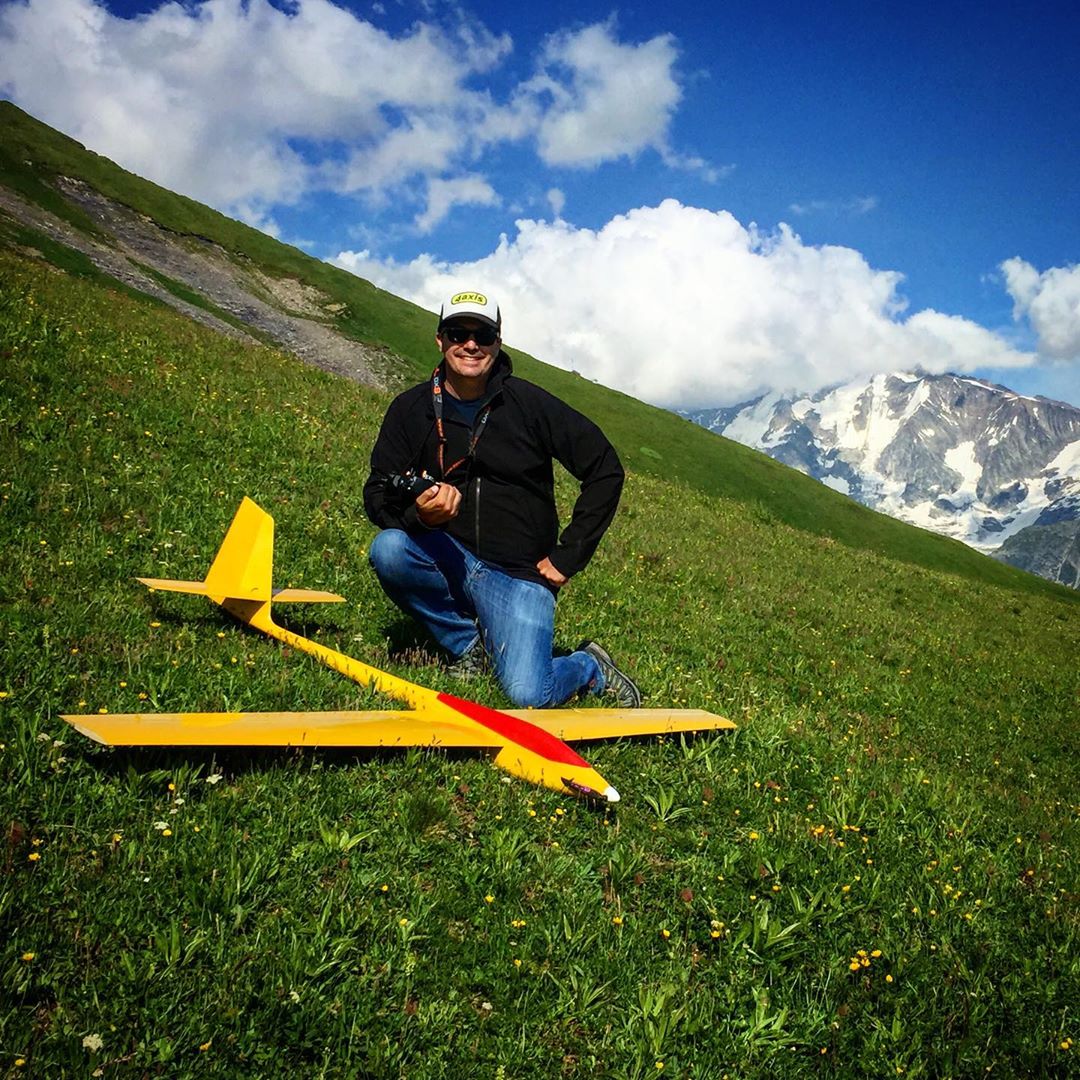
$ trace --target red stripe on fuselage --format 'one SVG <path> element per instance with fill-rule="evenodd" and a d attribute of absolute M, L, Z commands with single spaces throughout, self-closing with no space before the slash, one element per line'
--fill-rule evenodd
<path fill-rule="evenodd" d="M 553 762 L 589 768 L 588 763 L 573 751 L 566 743 L 537 726 L 502 712 L 444 693 L 438 693 L 438 700 L 449 707 L 513 742 Z"/>

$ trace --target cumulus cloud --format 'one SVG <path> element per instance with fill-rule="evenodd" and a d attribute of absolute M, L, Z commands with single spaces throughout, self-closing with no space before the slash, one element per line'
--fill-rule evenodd
<path fill-rule="evenodd" d="M 430 180 L 428 190 L 427 209 L 416 218 L 416 225 L 422 233 L 428 233 L 446 216 L 455 205 L 472 205 L 489 206 L 498 204 L 498 195 L 488 182 L 479 176 L 465 176 L 447 180 L 436 178 Z"/>
<path fill-rule="evenodd" d="M 547 102 L 539 118 L 537 137 L 541 158 L 550 165 L 587 167 L 622 156 L 632 157 L 650 147 L 666 153 L 669 123 L 682 94 L 673 72 L 677 52 L 672 35 L 661 35 L 641 44 L 623 44 L 614 38 L 612 22 L 551 36 L 544 47 L 540 73 L 520 90 L 523 95 Z"/>
<path fill-rule="evenodd" d="M 1080 265 L 1052 268 L 1042 273 L 1022 258 L 1011 258 L 999 266 L 1005 276 L 1006 287 L 1014 302 L 1014 318 L 1028 320 L 1037 335 L 1039 352 L 1053 361 L 1080 361 Z"/>
<path fill-rule="evenodd" d="M 227 211 L 269 221 L 272 210 L 320 189 L 361 196 L 375 209 L 426 204 L 414 219 L 419 230 L 430 229 L 457 204 L 493 203 L 498 198 L 481 165 L 485 154 L 509 143 L 532 148 L 548 163 L 586 167 L 654 148 L 672 165 L 684 161 L 668 145 L 668 126 L 681 94 L 674 68 L 678 52 L 670 35 L 635 44 L 621 42 L 612 22 L 556 34 L 541 45 L 536 59 L 523 58 L 528 77 L 497 96 L 491 76 L 510 56 L 513 42 L 453 8 L 395 35 L 327 0 L 296 0 L 284 10 L 265 0 L 206 0 L 167 4 L 128 20 L 92 0 L 27 0 L 0 6 L 0 89 L 24 108 L 134 171 Z"/>
<path fill-rule="evenodd" d="M 967 371 L 989 365 L 1001 368 L 1032 364 L 1034 356 L 1013 349 L 1004 339 L 970 320 L 929 310 L 907 315 L 898 272 L 873 269 L 859 252 L 845 247 L 807 245 L 786 225 L 771 233 L 742 225 L 731 213 L 695 208 L 670 200 L 616 217 L 599 230 L 579 229 L 565 222 L 518 221 L 516 238 L 504 237 L 492 254 L 470 263 L 445 263 L 426 255 L 407 263 L 382 262 L 366 252 L 343 252 L 334 262 L 434 311 L 443 293 L 457 286 L 489 290 L 500 297 L 509 342 L 543 359 L 654 403 L 668 406 L 730 404 L 769 389 L 805 392 L 865 374 L 920 367 L 930 372 Z"/>

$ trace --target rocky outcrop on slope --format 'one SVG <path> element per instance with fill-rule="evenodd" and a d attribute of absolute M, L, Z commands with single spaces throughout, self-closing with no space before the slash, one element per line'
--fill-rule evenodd
<path fill-rule="evenodd" d="M 342 308 L 311 286 L 297 280 L 271 278 L 246 261 L 207 239 L 170 232 L 148 217 L 105 197 L 81 180 L 60 177 L 55 181 L 58 192 L 88 215 L 100 231 L 98 236 L 80 230 L 61 218 L 0 185 L 0 210 L 21 224 L 85 255 L 105 274 L 166 303 L 199 322 L 231 337 L 269 342 L 311 364 L 365 384 L 383 388 L 396 386 L 398 362 L 389 351 L 360 343 L 336 331 L 334 324 Z M 34 253 L 24 245 L 23 253 Z"/>

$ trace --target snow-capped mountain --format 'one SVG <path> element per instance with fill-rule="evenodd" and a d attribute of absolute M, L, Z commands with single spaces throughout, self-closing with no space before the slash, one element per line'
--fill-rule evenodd
<path fill-rule="evenodd" d="M 996 385 L 963 376 L 897 373 L 849 383 L 808 397 L 786 398 L 773 393 L 730 408 L 681 413 L 714 432 L 761 450 L 877 510 L 955 538 L 1020 567 L 1075 587 L 1080 585 L 1080 409 L 1051 399 L 1026 397 Z"/>

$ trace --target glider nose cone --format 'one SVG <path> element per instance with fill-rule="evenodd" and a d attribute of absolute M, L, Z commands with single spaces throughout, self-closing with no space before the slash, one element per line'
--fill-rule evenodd
<path fill-rule="evenodd" d="M 620 801 L 620 794 L 614 787 L 609 785 L 605 789 L 603 794 L 609 803 L 616 803 Z"/>

